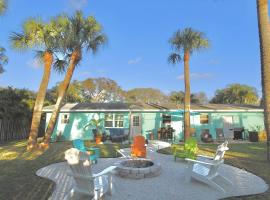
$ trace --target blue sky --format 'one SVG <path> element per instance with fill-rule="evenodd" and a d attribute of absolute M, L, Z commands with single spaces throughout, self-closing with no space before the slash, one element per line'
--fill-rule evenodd
<path fill-rule="evenodd" d="M 205 91 L 209 98 L 213 96 L 216 89 L 222 88 L 231 83 L 239 83 L 246 84 L 256 87 L 261 94 L 259 48 L 256 8 L 256 0 L 181 0 L 102 0 L 48 0 L 44 1 L 30 0 L 9 0 L 9 8 L 5 15 L 0 18 L 0 45 L 5 47 L 10 60 L 9 64 L 5 67 L 6 72 L 0 75 L 0 86 L 11 86 L 34 90 L 38 89 L 43 71 L 41 66 L 34 60 L 32 51 L 22 52 L 11 50 L 8 38 L 11 32 L 21 30 L 22 23 L 29 17 L 40 17 L 45 20 L 62 13 L 72 14 L 77 9 L 82 9 L 85 15 L 94 15 L 102 25 L 109 40 L 108 45 L 100 50 L 98 54 L 94 56 L 88 54 L 84 55 L 83 61 L 74 74 L 73 79 L 83 80 L 89 77 L 107 77 L 117 81 L 124 90 L 139 87 L 150 87 L 157 88 L 168 94 L 171 90 L 184 90 L 183 73 L 183 63 L 174 66 L 167 63 L 167 58 L 171 50 L 168 41 L 172 34 L 178 29 L 189 27 L 205 32 L 211 43 L 211 48 L 192 55 L 190 64 L 191 78 L 191 92 Z M 51 87 L 64 78 L 53 71 L 49 87 Z"/>

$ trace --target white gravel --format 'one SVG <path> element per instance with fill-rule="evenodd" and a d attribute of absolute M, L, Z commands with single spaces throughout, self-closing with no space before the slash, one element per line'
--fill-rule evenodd
<path fill-rule="evenodd" d="M 233 186 L 223 185 L 226 189 L 227 193 L 225 195 L 205 184 L 193 180 L 190 182 L 185 182 L 184 178 L 186 165 L 184 161 L 174 161 L 173 156 L 160 154 L 155 152 L 155 148 L 161 148 L 169 144 L 155 142 L 154 146 L 149 144 L 147 157 L 161 164 L 162 168 L 161 175 L 157 177 L 141 179 L 138 180 L 121 178 L 117 176 L 113 175 L 113 192 L 112 196 L 106 196 L 105 199 L 110 200 L 181 200 L 179 199 L 188 200 L 214 200 L 226 197 L 247 195 L 263 193 L 268 189 L 268 185 L 259 177 L 238 168 L 223 164 L 219 169 L 219 173 L 225 176 L 233 182 Z M 66 162 L 52 164 L 40 169 L 37 171 L 37 175 L 43 177 L 53 180 L 56 183 L 56 187 L 50 199 L 53 200 L 61 200 L 71 189 L 73 182 L 72 178 L 66 175 L 66 171 L 68 168 Z M 106 159 L 100 158 L 97 165 L 93 165 L 93 172 L 96 173 L 109 166 L 122 158 L 110 158 Z"/>

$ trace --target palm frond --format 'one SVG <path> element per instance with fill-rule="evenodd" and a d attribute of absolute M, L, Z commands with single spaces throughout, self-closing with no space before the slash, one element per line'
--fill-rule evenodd
<path fill-rule="evenodd" d="M 170 54 L 168 58 L 168 62 L 174 64 L 179 63 L 181 60 L 181 56 L 180 55 L 176 53 L 171 53 L 173 54 Z"/>
<path fill-rule="evenodd" d="M 18 50 L 23 51 L 29 48 L 30 47 L 28 42 L 29 40 L 29 38 L 25 35 L 21 33 L 18 33 L 14 32 L 10 35 L 9 39 L 11 43 L 11 47 L 14 49 Z"/>
<path fill-rule="evenodd" d="M 62 59 L 56 58 L 55 62 L 54 60 L 53 66 L 54 70 L 60 74 L 62 74 L 66 72 L 66 70 L 68 63 L 65 59 Z"/>
<path fill-rule="evenodd" d="M 1 15 L 6 11 L 7 7 L 7 1 L 5 0 L 0 0 L 0 15 Z"/>

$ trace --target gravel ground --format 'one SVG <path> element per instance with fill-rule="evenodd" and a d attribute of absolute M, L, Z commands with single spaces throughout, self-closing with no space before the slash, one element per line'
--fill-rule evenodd
<path fill-rule="evenodd" d="M 268 189 L 268 186 L 261 178 L 243 170 L 224 164 L 219 168 L 219 173 L 233 182 L 233 186 L 222 184 L 227 192 L 225 195 L 205 184 L 193 180 L 190 182 L 185 182 L 184 178 L 186 169 L 186 163 L 182 161 L 175 162 L 171 155 L 165 155 L 156 153 L 155 149 L 169 146 L 165 143 L 158 144 L 157 142 L 148 146 L 148 152 L 147 157 L 161 164 L 162 168 L 161 174 L 157 177 L 136 180 L 123 178 L 113 175 L 113 192 L 112 196 L 106 196 L 105 200 L 177 200 L 181 199 L 190 200 L 201 200 L 205 199 L 210 200 L 214 200 L 226 197 L 247 195 L 263 193 Z M 50 165 L 37 171 L 37 175 L 43 177 L 53 180 L 56 184 L 56 187 L 50 199 L 55 200 L 64 199 L 64 196 L 71 190 L 73 182 L 72 178 L 66 175 L 66 171 L 68 167 L 66 162 L 63 162 Z M 93 173 L 97 173 L 123 158 L 100 158 L 97 165 L 93 165 Z M 129 151 L 129 149 L 125 149 L 125 151 Z"/>

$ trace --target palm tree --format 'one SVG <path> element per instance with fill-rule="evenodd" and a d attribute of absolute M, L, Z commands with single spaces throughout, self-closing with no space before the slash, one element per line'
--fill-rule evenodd
<path fill-rule="evenodd" d="M 204 48 L 208 48 L 209 47 L 209 43 L 208 39 L 204 36 L 204 33 L 196 31 L 191 28 L 185 28 L 185 29 L 181 31 L 181 30 L 176 31 L 172 37 L 170 38 L 169 43 L 171 44 L 173 51 L 169 56 L 168 59 L 169 63 L 173 63 L 174 64 L 179 63 L 182 59 L 183 55 L 184 63 L 185 90 L 184 103 L 184 137 L 185 141 L 189 136 L 190 130 L 190 84 L 189 67 L 189 63 L 190 57 L 193 52 Z"/>
<path fill-rule="evenodd" d="M 5 54 L 5 48 L 1 47 L 0 48 L 0 74 L 4 72 L 5 71 L 3 65 L 7 64 L 8 62 L 8 58 Z"/>
<path fill-rule="evenodd" d="M 106 42 L 106 37 L 102 32 L 102 28 L 100 24 L 96 20 L 93 16 L 88 17 L 84 19 L 82 12 L 77 11 L 75 15 L 69 18 L 69 22 L 65 29 L 62 33 L 62 37 L 59 41 L 61 45 L 62 50 L 69 56 L 69 65 L 65 77 L 63 81 L 59 86 L 58 91 L 58 97 L 53 111 L 47 127 L 43 143 L 43 145 L 46 149 L 49 145 L 49 142 L 54 129 L 57 118 L 65 95 L 73 75 L 75 68 L 82 59 L 82 52 L 84 48 L 88 51 L 95 53 L 97 52 L 98 48 Z"/>
<path fill-rule="evenodd" d="M 23 33 L 13 33 L 10 38 L 13 48 L 19 50 L 23 50 L 35 48 L 40 48 L 36 53 L 37 58 L 41 60 L 44 64 L 44 70 L 43 75 L 37 95 L 33 112 L 32 121 L 29 136 L 27 149 L 30 150 L 37 146 L 37 141 L 38 131 L 40 123 L 43 105 L 49 80 L 50 79 L 51 69 L 56 51 L 57 36 L 60 32 L 59 30 L 63 21 L 60 17 L 58 21 L 54 20 L 46 24 L 40 20 L 32 19 L 27 20 L 23 25 Z M 63 63 L 57 59 L 56 60 L 53 66 L 54 66 L 56 70 L 61 72 L 63 69 Z"/>
<path fill-rule="evenodd" d="M 7 7 L 7 3 L 6 0 L 0 0 L 0 15 L 2 15 L 5 11 Z"/>
<path fill-rule="evenodd" d="M 262 91 L 264 106 L 264 117 L 265 127 L 267 135 L 267 160 L 270 161 L 269 143 L 270 137 L 270 83 L 270 28 L 268 10 L 268 0 L 257 0 L 257 10 L 258 22 L 259 32 L 260 44 L 261 66 L 261 71 L 262 87 Z"/>

